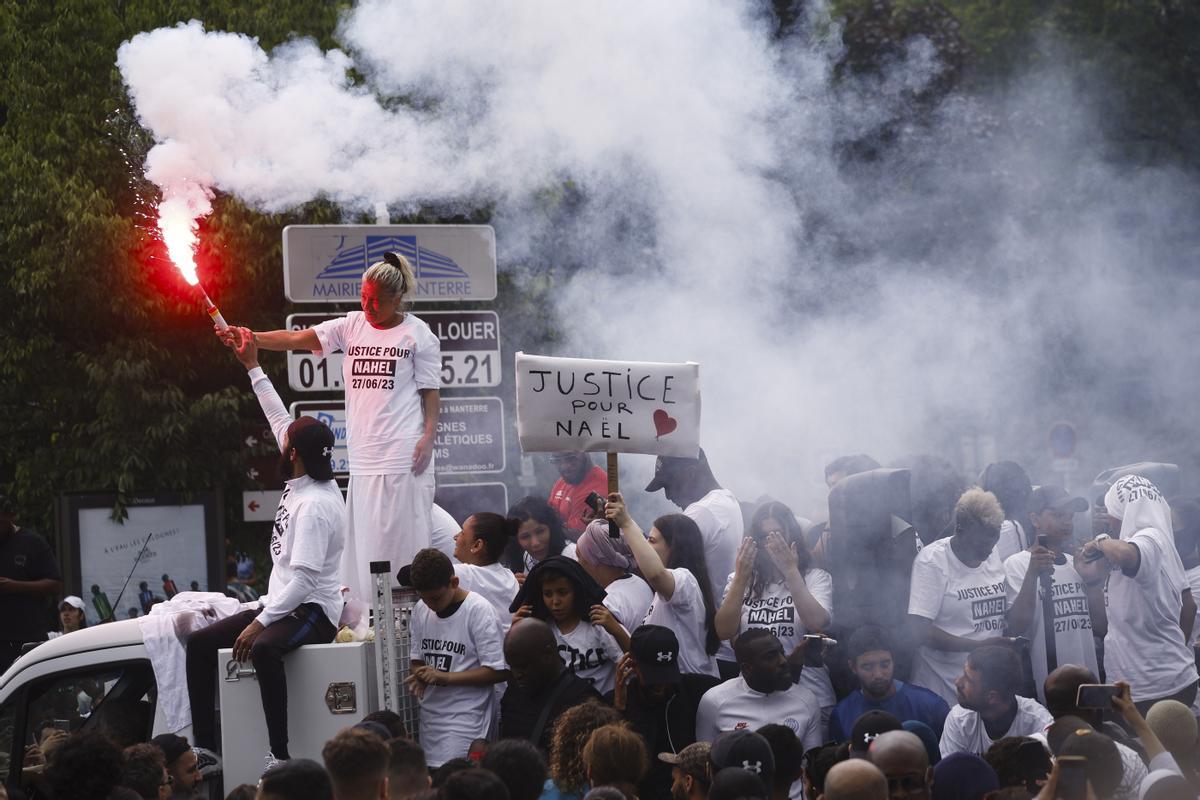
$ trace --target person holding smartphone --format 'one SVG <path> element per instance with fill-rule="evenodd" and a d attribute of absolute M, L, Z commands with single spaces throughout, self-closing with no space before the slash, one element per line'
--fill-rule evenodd
<path fill-rule="evenodd" d="M 1010 635 L 1024 636 L 1031 641 L 1031 660 L 1039 700 L 1045 702 L 1044 683 L 1047 675 L 1061 664 L 1079 664 L 1094 673 L 1099 671 L 1094 636 L 1105 636 L 1107 628 L 1103 578 L 1086 583 L 1076 570 L 1073 552 L 1074 515 L 1089 510 L 1085 498 L 1071 496 L 1061 486 L 1037 486 L 1030 495 L 1028 511 L 1035 533 L 1034 543 L 1027 549 L 1010 556 L 1004 563 L 1008 603 L 1007 628 Z M 1049 662 L 1047 643 L 1047 619 L 1052 625 L 1054 665 Z"/>
<path fill-rule="evenodd" d="M 1104 503 L 1110 529 L 1119 530 L 1119 538 L 1101 537 L 1086 544 L 1075 565 L 1085 581 L 1107 581 L 1109 624 L 1105 640 L 1104 665 L 1108 680 L 1129 682 L 1139 709 L 1144 713 L 1157 700 L 1171 698 L 1190 706 L 1196 697 L 1198 676 L 1192 649 L 1188 645 L 1196 609 L 1179 555 L 1174 546 L 1170 509 L 1156 485 L 1140 475 L 1127 475 L 1117 480 L 1105 494 Z"/>

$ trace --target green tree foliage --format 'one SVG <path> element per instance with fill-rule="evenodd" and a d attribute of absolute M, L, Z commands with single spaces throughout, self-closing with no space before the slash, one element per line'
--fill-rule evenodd
<path fill-rule="evenodd" d="M 175 273 L 151 235 L 150 207 L 155 198 L 135 177 L 145 145 L 132 122 L 114 59 L 118 45 L 140 31 L 201 17 L 210 28 L 243 31 L 270 47 L 296 35 L 311 35 L 329 47 L 340 8 L 326 2 L 297 0 L 267 4 L 84 1 L 80 2 L 6 3 L 0 6 L 0 60 L 6 67 L 0 83 L 0 256 L 3 306 L 0 352 L 0 411 L 5 419 L 0 440 L 0 484 L 7 485 L 24 520 L 48 531 L 53 497 L 62 490 L 134 491 L 241 488 L 244 464 L 239 442 L 248 399 L 238 370 L 216 344 L 196 295 Z M 256 214 L 222 199 L 206 230 L 200 270 L 215 297 L 239 297 L 225 307 L 239 318 L 252 318 L 254 301 L 267 296 L 274 311 L 280 306 L 279 219 Z M 238 264 L 222 263 L 226 253 L 237 253 Z M 322 209 L 309 209 L 307 219 L 320 218 Z"/>

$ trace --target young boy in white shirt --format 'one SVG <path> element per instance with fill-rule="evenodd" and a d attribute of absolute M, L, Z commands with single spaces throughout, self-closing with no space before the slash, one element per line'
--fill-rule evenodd
<path fill-rule="evenodd" d="M 495 712 L 494 685 L 508 678 L 504 657 L 500 621 L 491 603 L 478 594 L 461 588 L 449 558 L 431 547 L 417 552 L 411 568 L 411 581 L 420 598 L 411 616 L 411 673 L 406 683 L 420 701 L 421 743 L 425 751 L 428 766 L 436 768 L 452 758 L 466 756 L 473 740 L 487 737 Z"/>

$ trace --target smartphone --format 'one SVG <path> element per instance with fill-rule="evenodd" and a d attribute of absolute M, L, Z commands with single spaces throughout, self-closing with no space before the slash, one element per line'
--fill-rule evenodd
<path fill-rule="evenodd" d="M 1120 688 L 1110 684 L 1083 684 L 1078 687 L 1076 707 L 1107 710 L 1112 708 L 1111 699 L 1120 695 Z"/>
<path fill-rule="evenodd" d="M 1037 545 L 1045 549 L 1050 549 L 1050 544 L 1048 535 L 1044 534 L 1039 534 L 1036 538 Z"/>
<path fill-rule="evenodd" d="M 60 719 L 53 719 L 53 727 L 58 730 L 62 731 L 66 733 L 71 733 L 71 725 L 70 720 Z"/>
<path fill-rule="evenodd" d="M 1056 800 L 1086 800 L 1087 796 L 1088 781 L 1086 772 L 1087 758 L 1080 756 L 1059 756 L 1057 760 L 1058 772 Z"/>

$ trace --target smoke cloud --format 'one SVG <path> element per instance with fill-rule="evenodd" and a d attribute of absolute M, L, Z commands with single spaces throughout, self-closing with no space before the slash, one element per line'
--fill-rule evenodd
<path fill-rule="evenodd" d="M 1113 160 L 1100 134 L 1091 96 L 1053 57 L 1002 93 L 953 95 L 922 118 L 908 113 L 911 101 L 941 70 L 932 45 L 919 38 L 882 77 L 833 80 L 840 44 L 836 23 L 775 40 L 771 17 L 747 3 L 385 2 L 369 0 L 345 14 L 338 37 L 344 49 L 324 52 L 305 39 L 265 52 L 249 36 L 205 30 L 199 21 L 141 34 L 122 46 L 117 60 L 140 119 L 159 143 L 147 157 L 148 177 L 170 194 L 206 204 L 213 189 L 274 212 L 323 196 L 358 211 L 383 201 L 396 207 L 492 204 L 501 264 L 518 282 L 554 276 L 562 356 L 701 361 L 705 446 L 718 478 L 746 501 L 768 492 L 811 515 L 824 497 L 822 465 L 837 455 L 865 451 L 886 462 L 917 451 L 945 454 L 972 476 L 989 460 L 1009 457 L 1027 464 L 1035 483 L 1055 480 L 1044 438 L 1051 422 L 1069 419 L 1080 430 L 1079 466 L 1070 478 L 1079 489 L 1101 468 L 1138 459 L 1190 459 L 1194 422 L 1186 417 L 1197 386 L 1197 214 L 1200 198 L 1196 176 L 1168 168 L 1135 168 Z M 874 159 L 847 159 L 845 145 L 898 120 L 893 141 Z M 630 459 L 630 485 L 649 472 L 649 459 Z M 521 320 L 510 320 L 504 336 L 519 343 Z"/>

